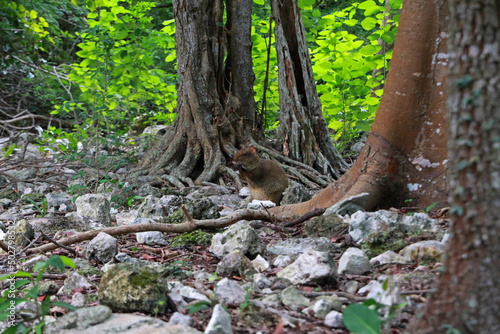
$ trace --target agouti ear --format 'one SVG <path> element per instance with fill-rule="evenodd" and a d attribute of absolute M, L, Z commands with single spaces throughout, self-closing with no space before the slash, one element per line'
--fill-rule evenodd
<path fill-rule="evenodd" d="M 252 154 L 256 153 L 256 150 L 253 146 L 253 145 L 249 147 L 249 149 Z"/>

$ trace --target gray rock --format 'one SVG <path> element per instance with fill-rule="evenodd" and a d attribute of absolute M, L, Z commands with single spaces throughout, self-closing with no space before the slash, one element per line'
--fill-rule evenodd
<path fill-rule="evenodd" d="M 239 190 L 238 195 L 242 198 L 246 198 L 250 196 L 250 192 L 248 187 L 244 187 Z"/>
<path fill-rule="evenodd" d="M 49 326 L 48 330 L 48 334 L 84 334 L 107 333 L 134 334 L 141 334 L 145 333 L 152 334 L 199 334 L 202 333 L 193 328 L 181 324 L 171 325 L 159 319 L 141 315 L 118 313 L 114 313 L 106 319 L 98 324 L 92 326 L 85 329 L 76 328 L 72 329 L 65 329 Z M 70 328 L 79 322 L 78 318 L 68 323 L 70 324 L 66 326 Z M 106 314 L 100 314 L 95 320 L 101 318 Z M 61 319 L 70 315 L 75 312 L 71 312 L 61 318 Z M 93 313 L 87 317 L 92 319 Z M 93 311 L 96 313 L 99 311 Z"/>
<path fill-rule="evenodd" d="M 433 240 L 426 240 L 409 245 L 399 252 L 399 255 L 411 260 L 413 262 L 427 262 L 431 261 L 436 262 L 442 262 L 443 257 L 446 252 L 446 248 L 445 244 L 439 241 Z"/>
<path fill-rule="evenodd" d="M 292 309 L 292 310 L 299 311 L 304 308 L 309 306 L 310 301 L 309 300 L 309 299 L 302 295 L 295 287 L 291 286 L 282 291 L 281 294 L 281 299 L 282 303 Z"/>
<path fill-rule="evenodd" d="M 309 249 L 311 249 L 322 252 L 333 252 L 336 248 L 335 244 L 332 243 L 329 239 L 325 238 L 305 238 L 299 239 L 287 239 L 267 246 L 267 251 L 272 254 L 277 255 L 288 255 L 293 256 L 299 255 L 305 252 Z"/>
<path fill-rule="evenodd" d="M 360 275 L 371 271 L 371 265 L 367 256 L 363 251 L 358 248 L 350 247 L 344 252 L 339 261 L 338 268 L 338 273 L 343 274 Z"/>
<path fill-rule="evenodd" d="M 360 141 L 355 143 L 351 146 L 350 150 L 355 153 L 360 153 L 365 144 L 365 142 L 364 141 Z"/>
<path fill-rule="evenodd" d="M 284 191 L 282 200 L 281 201 L 280 205 L 300 203 L 307 201 L 312 198 L 305 186 L 299 183 L 292 181 L 292 184 Z"/>
<path fill-rule="evenodd" d="M 162 198 L 158 198 L 152 195 L 150 195 L 145 197 L 145 198 L 137 210 L 137 217 L 142 218 L 161 219 L 161 217 L 165 216 L 165 210 L 170 216 L 179 209 L 182 204 L 182 197 L 173 195 L 163 196 Z"/>
<path fill-rule="evenodd" d="M 246 224 L 245 225 L 235 224 L 230 227 L 222 233 L 218 233 L 213 236 L 211 245 L 209 250 L 217 257 L 221 258 L 237 249 L 239 249 L 244 254 L 252 257 L 262 252 L 264 247 L 261 243 L 257 233 L 253 228 Z"/>
<path fill-rule="evenodd" d="M 359 243 L 366 239 L 372 233 L 383 231 L 391 231 L 391 230 L 409 234 L 417 232 L 426 231 L 433 233 L 439 230 L 439 226 L 436 220 L 432 219 L 425 213 L 416 213 L 412 216 L 405 215 L 404 216 L 392 211 L 385 210 L 381 210 L 376 212 L 365 212 L 359 211 L 355 213 L 348 219 L 345 221 L 350 224 L 349 233 L 354 241 Z"/>
<path fill-rule="evenodd" d="M 366 205 L 366 201 L 370 195 L 367 193 L 360 193 L 362 194 L 354 195 L 342 200 L 330 207 L 325 211 L 324 215 L 338 215 L 342 216 L 347 215 L 351 215 L 358 211 L 363 211 Z"/>
<path fill-rule="evenodd" d="M 22 248 L 27 246 L 33 239 L 35 235 L 35 231 L 26 219 L 21 219 L 15 223 L 15 225 L 9 227 L 4 240 L 7 244 L 12 245 L 18 248 Z"/>
<path fill-rule="evenodd" d="M 132 223 L 136 220 L 137 216 L 137 210 L 130 210 L 128 211 L 123 211 L 115 215 L 117 225 L 127 225 Z"/>
<path fill-rule="evenodd" d="M 101 231 L 97 236 L 88 243 L 85 249 L 85 254 L 88 260 L 97 260 L 103 263 L 107 263 L 117 254 L 118 244 L 117 239 Z"/>
<path fill-rule="evenodd" d="M 367 285 L 360 289 L 359 289 L 358 293 L 361 294 L 368 292 L 367 299 L 373 299 L 379 303 L 388 306 L 392 306 L 397 305 L 401 303 L 401 290 L 399 282 L 394 276 L 381 275 L 377 280 L 370 281 Z M 385 284 L 388 288 L 383 288 Z"/>
<path fill-rule="evenodd" d="M 235 272 L 236 272 L 241 276 L 246 276 L 250 274 L 255 272 L 252 262 L 238 249 L 236 249 L 228 254 L 227 253 L 217 265 L 216 273 L 221 276 L 228 276 Z"/>
<path fill-rule="evenodd" d="M 175 281 L 169 281 L 168 284 L 169 291 L 169 295 L 175 293 L 181 296 L 184 302 L 188 303 L 194 301 L 206 301 L 210 302 L 209 298 L 193 288 L 188 286 L 184 286 L 181 282 Z"/>
<path fill-rule="evenodd" d="M 93 265 L 87 260 L 78 257 L 73 259 L 73 263 L 74 263 L 76 267 L 76 271 L 81 275 L 87 276 L 98 275 L 102 275 L 102 271 L 100 269 Z"/>
<path fill-rule="evenodd" d="M 410 262 L 409 259 L 399 255 L 393 251 L 390 250 L 370 259 L 370 264 L 374 265 L 381 264 L 396 263 L 400 263 L 404 264 Z"/>
<path fill-rule="evenodd" d="M 21 269 L 21 270 L 29 272 L 33 272 L 34 265 L 38 262 L 45 262 L 49 260 L 49 259 L 47 256 L 43 255 L 39 255 L 29 258 L 25 261 L 20 263 Z"/>
<path fill-rule="evenodd" d="M 193 318 L 189 316 L 178 312 L 174 312 L 170 318 L 169 320 L 169 324 L 175 325 L 176 324 L 180 324 L 185 326 L 192 327 L 195 325 L 195 322 Z"/>
<path fill-rule="evenodd" d="M 325 316 L 325 320 L 324 321 L 325 325 L 334 328 L 344 328 L 343 317 L 342 313 L 341 313 L 337 311 L 331 311 Z"/>
<path fill-rule="evenodd" d="M 4 173 L 16 179 L 21 180 L 25 180 L 32 179 L 36 177 L 37 170 L 34 168 L 24 168 L 19 170 L 17 169 L 5 170 Z"/>
<path fill-rule="evenodd" d="M 93 286 L 86 278 L 79 274 L 75 272 L 71 274 L 65 279 L 63 286 L 62 286 L 57 293 L 59 295 L 73 294 L 76 289 L 89 289 L 93 287 Z"/>
<path fill-rule="evenodd" d="M 315 317 L 320 318 L 324 318 L 332 309 L 332 305 L 327 300 L 323 298 L 316 301 L 313 306 L 312 309 L 314 311 Z"/>
<path fill-rule="evenodd" d="M 75 205 L 73 202 L 73 197 L 66 193 L 56 193 L 52 192 L 46 194 L 47 203 L 47 207 L 49 212 L 53 212 L 74 211 L 75 209 Z"/>
<path fill-rule="evenodd" d="M 57 294 L 60 288 L 55 282 L 51 281 L 46 281 L 41 283 L 39 289 L 38 294 L 39 296 L 48 295 L 52 296 Z"/>
<path fill-rule="evenodd" d="M 82 216 L 86 216 L 97 219 L 99 223 L 105 226 L 111 226 L 110 204 L 106 197 L 102 195 L 98 194 L 87 194 L 82 196 L 78 197 L 75 203 L 77 207 L 77 214 Z"/>
<path fill-rule="evenodd" d="M 258 255 L 257 255 L 255 259 L 251 261 L 253 266 L 258 272 L 262 272 L 266 271 L 269 267 L 270 266 L 268 261 L 265 260 L 260 254 Z"/>
<path fill-rule="evenodd" d="M 279 295 L 277 294 L 271 294 L 263 297 L 260 300 L 264 306 L 268 307 L 277 308 L 281 305 L 281 299 Z"/>
<path fill-rule="evenodd" d="M 84 307 L 86 304 L 85 297 L 81 292 L 77 292 L 73 294 L 71 302 L 71 305 L 75 307 L 80 308 Z"/>
<path fill-rule="evenodd" d="M 166 245 L 168 244 L 163 233 L 158 231 L 149 231 L 147 232 L 142 232 L 136 233 L 136 238 L 137 242 L 141 244 L 154 245 Z"/>
<path fill-rule="evenodd" d="M 260 210 L 266 208 L 271 208 L 276 206 L 277 205 L 273 202 L 268 200 L 253 200 L 247 205 L 247 209 L 254 210 Z"/>
<path fill-rule="evenodd" d="M 253 286 L 260 290 L 270 287 L 272 283 L 271 282 L 264 274 L 258 273 L 254 275 L 253 276 Z"/>
<path fill-rule="evenodd" d="M 354 294 L 358 291 L 360 286 L 359 287 L 359 282 L 358 282 L 354 280 L 350 280 L 345 283 L 344 290 L 349 293 Z"/>
<path fill-rule="evenodd" d="M 292 261 L 291 257 L 287 255 L 278 255 L 273 262 L 273 266 L 280 268 L 283 268 L 290 264 Z"/>
<path fill-rule="evenodd" d="M 148 196 L 155 196 L 153 197 L 158 198 L 162 197 L 163 194 L 161 190 L 157 188 L 152 186 L 148 183 L 144 183 L 142 184 L 141 184 L 137 192 L 139 196 L 147 197 Z"/>
<path fill-rule="evenodd" d="M 307 235 L 311 237 L 324 237 L 330 239 L 333 237 L 341 235 L 345 233 L 349 228 L 349 224 L 345 223 L 343 218 L 339 216 L 335 215 L 321 215 L 323 216 L 315 217 L 307 221 L 304 227 L 304 230 Z"/>
<path fill-rule="evenodd" d="M 224 278 L 216 284 L 215 295 L 220 302 L 225 305 L 229 305 L 236 306 L 242 304 L 244 301 L 247 293 L 239 284 L 234 281 L 227 278 Z"/>
<path fill-rule="evenodd" d="M 80 308 L 61 317 L 54 323 L 48 327 L 48 333 L 59 333 L 60 330 L 69 329 L 84 329 L 88 328 L 93 325 L 98 324 L 109 318 L 111 316 L 112 312 L 110 308 L 106 306 L 102 305 L 92 307 Z"/>
<path fill-rule="evenodd" d="M 165 314 L 168 305 L 167 294 L 167 284 L 160 274 L 149 268 L 126 263 L 120 263 L 109 267 L 102 277 L 98 291 L 98 295 L 100 303 L 108 306 L 115 311 L 134 312 L 141 312 L 155 314 Z"/>
<path fill-rule="evenodd" d="M 231 321 L 230 316 L 220 304 L 218 304 L 213 308 L 212 316 L 203 334 L 232 334 L 233 332 L 231 325 Z"/>
<path fill-rule="evenodd" d="M 286 267 L 277 274 L 278 277 L 288 279 L 294 284 L 315 284 L 330 283 L 336 281 L 336 265 L 332 258 L 328 252 L 320 252 L 310 249 L 299 256 L 293 263 Z"/>

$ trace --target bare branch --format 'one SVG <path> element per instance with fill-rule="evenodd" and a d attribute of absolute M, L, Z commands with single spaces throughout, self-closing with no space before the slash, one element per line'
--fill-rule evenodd
<path fill-rule="evenodd" d="M 117 235 L 144 232 L 155 231 L 169 233 L 181 233 L 190 232 L 199 229 L 216 229 L 226 227 L 235 223 L 241 220 L 254 220 L 258 219 L 268 221 L 282 221 L 279 217 L 262 210 L 246 210 L 238 210 L 227 216 L 218 219 L 198 220 L 192 219 L 189 215 L 189 219 L 186 222 L 178 224 L 150 223 L 110 227 L 96 230 L 78 233 L 69 237 L 63 238 L 57 241 L 58 244 L 66 246 L 87 240 L 93 239 L 98 233 L 103 232 L 112 235 Z M 34 248 L 28 249 L 26 253 L 43 253 L 59 248 L 56 244 L 50 243 Z"/>

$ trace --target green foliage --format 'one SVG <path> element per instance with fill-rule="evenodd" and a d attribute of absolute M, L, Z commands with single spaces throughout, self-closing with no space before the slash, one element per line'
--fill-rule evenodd
<path fill-rule="evenodd" d="M 14 150 L 18 148 L 18 146 L 14 143 L 5 148 L 5 152 L 3 153 L 5 158 L 9 158 L 14 151 Z"/>
<path fill-rule="evenodd" d="M 381 322 L 380 317 L 376 311 L 363 304 L 351 304 L 343 311 L 343 320 L 345 325 L 352 333 L 359 334 L 380 334 Z"/>
<path fill-rule="evenodd" d="M 330 128 L 336 132 L 335 139 L 342 144 L 350 141 L 356 136 L 358 131 L 369 131 L 379 105 L 382 94 L 389 62 L 392 57 L 392 49 L 382 53 L 379 39 L 389 44 L 394 42 L 399 16 L 397 12 L 402 3 L 393 1 L 390 13 L 395 14 L 392 20 L 388 20 L 386 25 L 382 24 L 383 19 L 390 14 L 384 7 L 379 5 L 374 1 L 369 0 L 359 3 L 355 3 L 344 9 L 321 17 L 309 40 L 314 40 L 316 45 L 311 52 L 314 72 L 318 81 L 317 90 L 324 109 L 324 115 Z M 351 28 L 360 25 L 366 32 L 360 31 L 356 34 L 350 32 Z"/>
<path fill-rule="evenodd" d="M 70 112 L 85 122 L 86 128 L 99 130 L 98 138 L 103 133 L 124 132 L 128 129 L 134 118 L 140 115 L 154 115 L 158 119 L 170 123 L 175 115 L 164 107 L 174 110 L 176 102 L 175 78 L 175 67 L 172 63 L 175 59 L 173 31 L 173 21 L 164 21 L 165 27 L 161 30 L 153 29 L 152 17 L 147 15 L 155 5 L 153 2 L 128 0 L 124 1 L 112 0 L 103 2 L 93 2 L 89 8 L 90 12 L 87 17 L 88 30 L 77 35 L 84 41 L 77 46 L 81 49 L 76 54 L 83 59 L 79 64 L 74 64 L 68 77 L 80 86 L 81 92 L 77 101 L 70 101 L 55 106 L 54 115 L 63 111 Z"/>
<path fill-rule="evenodd" d="M 191 232 L 182 234 L 174 238 L 170 245 L 172 247 L 196 246 L 203 245 L 209 245 L 211 242 L 214 233 L 210 233 L 200 230 L 196 230 Z"/>
<path fill-rule="evenodd" d="M 277 60 L 276 51 L 274 45 L 275 41 L 273 32 L 274 26 L 274 22 L 271 31 L 269 19 L 271 11 L 268 1 L 264 6 L 264 1 L 254 1 L 257 5 L 253 5 L 252 26 L 252 54 L 253 70 L 256 78 L 254 84 L 255 99 L 257 107 L 261 110 L 264 121 L 264 126 L 268 129 L 274 129 L 278 124 L 276 120 L 279 110 L 279 96 L 278 83 Z M 266 72 L 267 74 L 267 89 L 266 86 Z"/>
<path fill-rule="evenodd" d="M 76 267 L 71 259 L 64 256 L 53 255 L 48 261 L 42 262 L 37 262 L 34 267 L 34 272 L 39 272 L 35 278 L 29 273 L 21 271 L 11 274 L 0 275 L 0 281 L 4 281 L 8 287 L 0 297 L 0 321 L 8 320 L 9 326 L 3 333 L 31 333 L 29 332 L 44 333 L 46 325 L 45 317 L 49 314 L 51 306 L 57 306 L 73 310 L 76 308 L 67 303 L 56 301 L 51 303 L 50 298 L 45 298 L 41 301 L 38 300 L 38 294 L 40 287 L 40 282 L 44 273 L 50 266 L 62 270 L 67 266 L 74 268 Z M 15 306 L 23 302 L 28 302 L 36 305 L 36 320 L 31 324 L 23 322 L 15 323 L 11 317 L 14 313 Z"/>

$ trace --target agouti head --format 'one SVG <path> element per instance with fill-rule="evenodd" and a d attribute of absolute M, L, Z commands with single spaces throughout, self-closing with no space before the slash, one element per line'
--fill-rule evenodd
<path fill-rule="evenodd" d="M 233 157 L 233 162 L 232 160 L 233 165 L 239 168 L 242 168 L 249 171 L 253 169 L 258 166 L 259 160 L 256 149 L 252 146 L 249 147 L 241 150 L 236 153 Z"/>

